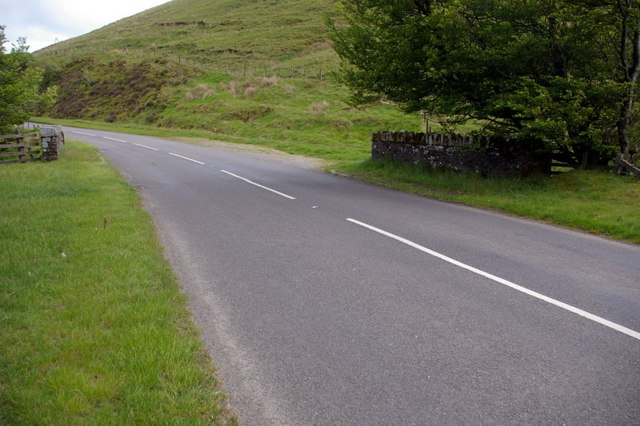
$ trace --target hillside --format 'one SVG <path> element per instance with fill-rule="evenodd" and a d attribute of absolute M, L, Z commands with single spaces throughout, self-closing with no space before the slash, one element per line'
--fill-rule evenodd
<path fill-rule="evenodd" d="M 239 70 L 245 66 L 275 67 L 320 65 L 330 62 L 335 63 L 330 47 L 326 42 L 325 16 L 331 12 L 333 1 L 327 0 L 175 0 L 131 17 L 126 18 L 88 34 L 46 48 L 38 52 L 37 56 L 49 64 L 95 54 L 108 57 L 125 57 L 129 60 L 155 58 L 165 58 L 204 69 L 228 69 Z"/>
<path fill-rule="evenodd" d="M 347 105 L 348 92 L 338 85 L 334 73 L 338 66 L 338 60 L 327 39 L 326 16 L 332 13 L 333 0 L 175 0 L 77 38 L 54 45 L 35 53 L 36 58 L 46 69 L 46 83 L 60 86 L 60 99 L 49 115 L 59 117 L 209 131 L 212 138 L 263 144 L 300 152 L 294 144 L 308 144 L 308 155 L 322 155 L 325 146 L 344 145 L 354 158 L 361 158 L 368 153 L 370 132 L 389 128 L 415 130 L 421 125 L 418 117 L 403 115 L 390 106 L 380 105 L 364 110 L 356 110 Z"/>

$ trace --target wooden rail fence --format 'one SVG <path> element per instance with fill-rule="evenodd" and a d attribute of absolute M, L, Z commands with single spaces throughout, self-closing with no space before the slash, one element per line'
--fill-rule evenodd
<path fill-rule="evenodd" d="M 42 149 L 39 135 L 36 133 L 23 134 L 22 133 L 11 135 L 0 135 L 0 164 L 17 163 L 22 163 L 34 161 L 40 161 L 42 158 Z"/>
<path fill-rule="evenodd" d="M 640 178 L 640 168 L 635 166 L 624 158 L 623 154 L 618 154 L 615 162 L 618 167 L 618 174 L 621 175 L 628 174 Z"/>
<path fill-rule="evenodd" d="M 19 130 L 16 134 L 0 136 L 0 164 L 17 163 L 24 163 L 34 161 L 49 161 L 58 160 L 61 148 L 64 144 L 64 133 L 61 126 L 47 126 L 41 127 L 37 126 L 37 132 L 31 133 L 24 133 Z"/>

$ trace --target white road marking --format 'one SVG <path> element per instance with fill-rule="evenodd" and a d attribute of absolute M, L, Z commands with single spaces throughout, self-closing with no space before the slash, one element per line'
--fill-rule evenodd
<path fill-rule="evenodd" d="M 411 241 L 388 232 L 351 218 L 345 219 L 350 222 L 393 239 L 425 253 L 445 261 L 449 263 L 479 275 L 523 293 L 561 308 L 578 315 L 627 335 L 640 341 L 640 333 L 608 320 L 552 298 L 528 289 L 519 285 L 486 272 L 468 265 L 429 249 Z"/>
<path fill-rule="evenodd" d="M 295 200 L 296 198 L 275 190 L 252 181 L 232 173 L 225 170 L 220 171 L 224 173 L 246 182 L 250 184 L 266 190 L 286 198 L 291 200 Z"/>
<path fill-rule="evenodd" d="M 144 148 L 149 150 L 158 151 L 160 150 L 158 149 L 144 145 L 136 143 L 133 144 L 133 145 Z"/>
<path fill-rule="evenodd" d="M 83 132 L 77 131 L 73 131 L 73 130 L 70 132 L 83 135 L 91 136 L 95 136 L 93 137 L 97 136 L 94 134 Z"/>
<path fill-rule="evenodd" d="M 169 153 L 169 155 L 171 155 L 175 157 L 181 158 L 201 165 L 205 165 L 205 163 L 199 161 L 191 158 L 176 154 L 172 153 Z"/>
<path fill-rule="evenodd" d="M 127 143 L 127 141 L 122 140 L 109 137 L 103 136 L 103 138 L 110 140 L 119 142 L 123 143 Z"/>

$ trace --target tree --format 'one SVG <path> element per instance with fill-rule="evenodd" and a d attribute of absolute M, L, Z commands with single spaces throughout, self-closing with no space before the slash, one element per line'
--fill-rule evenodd
<path fill-rule="evenodd" d="M 35 109 L 52 104 L 55 98 L 57 89 L 53 87 L 40 94 L 40 86 L 42 79 L 42 70 L 34 65 L 33 58 L 28 52 L 28 47 L 24 38 L 18 39 L 17 45 L 14 45 L 10 52 L 6 52 L 4 46 L 6 40 L 3 26 L 0 26 L 0 133 L 10 132 L 13 126 L 22 123 L 29 118 Z"/>
<path fill-rule="evenodd" d="M 431 115 L 444 116 L 446 124 L 454 125 L 472 119 L 484 124 L 482 132 L 541 142 L 577 165 L 587 166 L 605 162 L 614 153 L 616 125 L 621 122 L 619 110 L 625 92 L 613 71 L 617 68 L 611 59 L 611 36 L 616 33 L 609 2 L 633 0 L 586 1 L 536 0 L 341 0 L 337 6 L 344 23 L 330 22 L 335 51 L 342 57 L 342 79 L 353 91 L 353 102 L 360 103 L 385 98 L 396 103 L 407 112 L 424 111 Z"/>
<path fill-rule="evenodd" d="M 620 46 L 618 51 L 619 55 L 619 67 L 621 70 L 621 76 L 620 80 L 625 86 L 625 94 L 621 104 L 619 120 L 617 124 L 618 130 L 618 136 L 620 147 L 620 151 L 623 155 L 628 156 L 630 143 L 629 138 L 629 128 L 633 123 L 633 112 L 635 104 L 636 96 L 635 86 L 640 74 L 640 6 L 637 1 L 631 0 L 615 0 L 619 19 Z"/>

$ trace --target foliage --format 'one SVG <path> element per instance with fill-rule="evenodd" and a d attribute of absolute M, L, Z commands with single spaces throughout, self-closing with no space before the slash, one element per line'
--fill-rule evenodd
<path fill-rule="evenodd" d="M 448 117 L 451 125 L 473 119 L 483 121 L 485 133 L 545 141 L 550 148 L 564 154 L 575 163 L 587 161 L 592 164 L 602 163 L 612 156 L 616 140 L 614 134 L 625 89 L 616 75 L 616 26 L 611 2 L 593 2 L 553 0 L 341 0 L 337 10 L 347 23 L 346 27 L 330 21 L 334 47 L 342 59 L 343 81 L 354 90 L 353 102 L 360 104 L 373 100 L 384 99 L 397 103 L 406 111 L 424 111 L 429 114 Z"/>
<path fill-rule="evenodd" d="M 57 89 L 54 85 L 43 93 L 39 91 L 42 78 L 42 70 L 34 65 L 33 57 L 29 54 L 24 38 L 19 39 L 9 53 L 5 52 L 4 44 L 6 40 L 4 33 L 4 27 L 0 25 L 0 133 L 10 132 L 13 125 L 20 124 L 26 120 L 36 111 L 40 111 L 52 105 L 56 97 Z"/>

